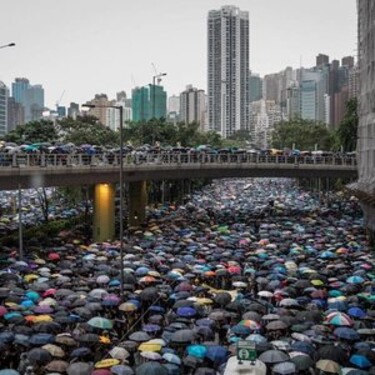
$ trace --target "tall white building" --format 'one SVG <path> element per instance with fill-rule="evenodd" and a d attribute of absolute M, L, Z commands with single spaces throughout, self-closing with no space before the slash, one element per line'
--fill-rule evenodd
<path fill-rule="evenodd" d="M 240 129 L 249 129 L 249 13 L 234 6 L 224 6 L 219 10 L 209 10 L 207 23 L 208 29 L 208 129 L 219 132 L 224 139 Z"/>
<path fill-rule="evenodd" d="M 189 123 L 196 122 L 200 124 L 200 129 L 204 132 L 205 126 L 206 100 L 204 90 L 200 90 L 195 88 L 191 85 L 187 85 L 186 90 L 180 94 L 180 120 L 187 124 Z"/>
<path fill-rule="evenodd" d="M 111 130 L 115 131 L 119 130 L 120 126 L 120 113 L 119 109 L 111 107 L 107 107 L 109 108 L 106 108 L 106 120 L 105 125 L 109 127 Z M 125 98 L 122 99 L 124 100 L 119 101 L 112 105 L 117 106 L 122 106 L 123 110 L 123 125 L 124 129 L 126 127 L 126 123 L 132 120 L 132 108 L 127 107 Z"/>
<path fill-rule="evenodd" d="M 8 111 L 8 104 L 9 90 L 6 85 L 2 82 L 0 80 L 0 136 L 4 136 L 7 132 Z"/>

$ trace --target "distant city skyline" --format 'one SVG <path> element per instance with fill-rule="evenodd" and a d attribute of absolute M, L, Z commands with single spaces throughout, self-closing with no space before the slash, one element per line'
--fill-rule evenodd
<path fill-rule="evenodd" d="M 70 102 L 82 103 L 93 98 L 95 94 L 106 93 L 110 99 L 115 97 L 117 92 L 125 90 L 129 97 L 134 86 L 143 86 L 152 82 L 152 77 L 155 73 L 152 64 L 156 66 L 157 72 L 167 72 L 161 83 L 170 96 L 181 93 L 189 83 L 207 92 L 207 16 L 209 11 L 225 5 L 234 5 L 249 13 L 250 25 L 250 69 L 261 76 L 278 72 L 289 66 L 294 68 L 315 66 L 315 57 L 320 53 L 328 55 L 332 61 L 350 55 L 356 55 L 356 2 L 352 0 L 318 0 L 311 2 L 296 0 L 254 0 L 250 2 L 246 0 L 229 1 L 217 0 L 164 0 L 158 3 L 153 0 L 140 0 L 136 2 L 126 2 L 118 0 L 109 0 L 104 4 L 98 0 L 81 0 L 72 6 L 64 2 L 44 0 L 13 0 L 2 7 L 1 37 L 0 45 L 15 42 L 17 47 L 0 50 L 0 78 L 9 88 L 16 77 L 25 77 L 35 84 L 41 84 L 45 90 L 45 103 L 52 109 L 65 91 L 60 104 L 68 106 Z"/>

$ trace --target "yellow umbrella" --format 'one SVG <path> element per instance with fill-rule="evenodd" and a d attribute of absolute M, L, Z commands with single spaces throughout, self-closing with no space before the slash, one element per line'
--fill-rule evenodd
<path fill-rule="evenodd" d="M 32 274 L 28 274 L 24 276 L 24 280 L 27 282 L 30 282 L 38 279 L 38 275 Z"/>
<path fill-rule="evenodd" d="M 33 320 L 34 323 L 44 322 L 48 322 L 53 321 L 53 319 L 50 315 L 44 314 L 43 315 L 35 316 L 35 318 Z"/>
<path fill-rule="evenodd" d="M 199 305 L 203 305 L 203 306 L 212 304 L 214 302 L 211 299 L 207 298 L 198 298 L 197 297 L 196 302 Z"/>
<path fill-rule="evenodd" d="M 39 264 L 37 265 L 42 265 L 46 264 L 46 261 L 40 258 L 36 258 L 34 261 L 34 263 Z"/>
<path fill-rule="evenodd" d="M 135 304 L 128 302 L 124 302 L 126 303 L 122 303 L 119 307 L 119 310 L 122 311 L 129 312 L 137 310 L 137 306 Z"/>
<path fill-rule="evenodd" d="M 144 342 L 138 348 L 139 352 L 140 351 L 157 352 L 161 350 L 162 346 L 161 345 L 156 343 L 152 343 Z"/>
<path fill-rule="evenodd" d="M 109 368 L 116 365 L 120 364 L 120 362 L 118 359 L 110 358 L 109 359 L 105 359 L 100 361 L 96 363 L 95 364 L 95 368 Z"/>
<path fill-rule="evenodd" d="M 311 284 L 315 286 L 320 286 L 324 285 L 324 282 L 323 281 L 318 279 L 313 279 L 315 280 L 311 280 Z"/>

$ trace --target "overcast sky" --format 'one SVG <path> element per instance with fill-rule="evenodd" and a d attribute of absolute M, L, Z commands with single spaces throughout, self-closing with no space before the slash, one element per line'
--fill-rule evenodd
<path fill-rule="evenodd" d="M 118 91 L 125 90 L 129 96 L 133 87 L 150 83 L 154 74 L 153 62 L 158 72 L 166 72 L 163 83 L 169 95 L 179 94 L 188 83 L 206 90 L 207 32 L 207 12 L 212 9 L 218 9 L 223 5 L 235 5 L 250 13 L 250 69 L 262 75 L 278 72 L 288 66 L 299 67 L 301 60 L 303 66 L 308 67 L 315 65 L 315 56 L 319 53 L 328 54 L 331 59 L 356 54 L 356 0 L 240 0 L 234 1 L 212 0 L 3 0 L 1 8 L 0 45 L 15 41 L 16 47 L 0 50 L 0 79 L 9 86 L 15 77 L 26 77 L 34 84 L 42 84 L 45 90 L 46 105 L 53 107 L 65 90 L 61 104 L 68 105 L 71 101 L 82 103 L 94 97 L 95 93 L 105 93 L 112 99 Z"/>

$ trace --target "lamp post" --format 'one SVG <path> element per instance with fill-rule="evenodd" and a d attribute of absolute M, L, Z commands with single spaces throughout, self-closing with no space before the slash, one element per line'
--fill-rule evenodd
<path fill-rule="evenodd" d="M 155 85 L 156 77 L 160 82 L 161 77 L 167 75 L 167 73 L 160 73 L 153 76 L 153 82 L 152 91 L 153 89 L 152 96 L 152 117 L 155 118 Z"/>
<path fill-rule="evenodd" d="M 12 43 L 7 44 L 5 45 L 1 45 L 0 48 L 1 49 L 9 47 L 14 47 L 16 44 L 12 42 Z"/>
<path fill-rule="evenodd" d="M 120 272 L 120 290 L 121 298 L 123 301 L 124 293 L 124 268 L 123 264 L 124 256 L 124 244 L 123 240 L 124 232 L 123 224 L 124 212 L 124 205 L 123 201 L 124 195 L 123 184 L 124 186 L 123 175 L 123 143 L 124 139 L 123 134 L 123 106 L 119 105 L 99 106 L 101 105 L 89 104 L 82 104 L 83 107 L 92 108 L 113 108 L 119 110 L 120 120 L 120 128 L 119 126 L 120 134 L 120 154 L 119 152 L 120 162 L 119 182 L 120 186 L 119 188 L 120 196 L 119 219 L 120 223 L 119 226 L 120 248 L 120 261 L 121 265 Z"/>

